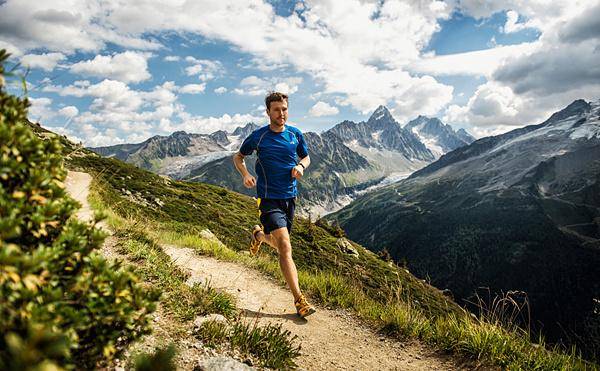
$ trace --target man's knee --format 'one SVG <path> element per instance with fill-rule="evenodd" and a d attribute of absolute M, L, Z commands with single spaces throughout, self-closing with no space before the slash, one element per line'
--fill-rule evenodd
<path fill-rule="evenodd" d="M 281 228 L 272 232 L 271 235 L 276 241 L 277 247 L 280 255 L 291 255 L 291 242 L 286 228 Z"/>

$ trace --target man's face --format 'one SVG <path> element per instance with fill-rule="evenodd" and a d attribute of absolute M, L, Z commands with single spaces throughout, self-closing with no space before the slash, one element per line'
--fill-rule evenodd
<path fill-rule="evenodd" d="M 275 126 L 279 127 L 284 126 L 286 122 L 288 117 L 288 106 L 287 101 L 281 101 L 270 102 L 270 109 L 267 109 L 266 112 L 270 119 L 270 123 Z"/>

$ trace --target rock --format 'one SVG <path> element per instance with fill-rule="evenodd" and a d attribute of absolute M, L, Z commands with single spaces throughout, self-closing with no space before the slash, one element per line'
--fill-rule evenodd
<path fill-rule="evenodd" d="M 224 245 L 209 229 L 205 229 L 200 232 L 200 236 L 205 239 L 213 241 L 217 243 L 222 246 L 224 246 Z"/>
<path fill-rule="evenodd" d="M 217 356 L 219 357 L 214 357 L 201 361 L 198 365 L 197 369 L 205 371 L 227 371 L 250 370 L 255 370 L 254 368 L 247 365 L 236 360 L 232 358 L 221 356 Z"/>
<path fill-rule="evenodd" d="M 194 326 L 196 327 L 200 327 L 203 323 L 208 321 L 223 322 L 227 321 L 227 320 L 223 315 L 217 314 L 209 314 L 211 315 L 201 316 L 197 316 L 195 320 L 194 321 Z"/>
<path fill-rule="evenodd" d="M 194 286 L 196 284 L 203 285 L 205 282 L 205 280 L 200 277 L 189 276 L 191 277 L 187 280 L 186 280 L 185 284 L 190 287 Z"/>
<path fill-rule="evenodd" d="M 340 250 L 345 253 L 349 255 L 353 256 L 357 258 L 359 257 L 359 253 L 358 252 L 346 238 L 342 237 L 337 240 L 337 245 Z"/>

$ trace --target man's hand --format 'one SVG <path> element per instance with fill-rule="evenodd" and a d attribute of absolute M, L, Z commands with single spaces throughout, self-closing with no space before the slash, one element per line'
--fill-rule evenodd
<path fill-rule="evenodd" d="M 292 177 L 298 179 L 298 180 L 303 176 L 304 168 L 300 165 L 296 165 L 292 170 Z"/>
<path fill-rule="evenodd" d="M 247 176 L 243 177 L 243 183 L 246 188 L 252 188 L 256 186 L 256 181 L 255 177 L 249 174 Z"/>

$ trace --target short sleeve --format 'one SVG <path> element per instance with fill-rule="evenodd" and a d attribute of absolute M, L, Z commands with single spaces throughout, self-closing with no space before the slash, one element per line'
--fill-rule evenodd
<path fill-rule="evenodd" d="M 302 133 L 298 130 L 296 133 L 298 141 L 298 145 L 296 148 L 296 152 L 300 159 L 304 158 L 309 155 L 308 154 L 308 148 L 304 139 L 304 137 Z"/>
<path fill-rule="evenodd" d="M 239 151 L 242 155 L 247 156 L 251 155 L 256 148 L 255 137 L 254 133 L 252 133 L 244 140 L 241 146 Z"/>

